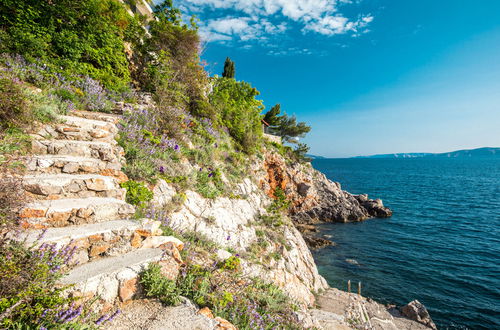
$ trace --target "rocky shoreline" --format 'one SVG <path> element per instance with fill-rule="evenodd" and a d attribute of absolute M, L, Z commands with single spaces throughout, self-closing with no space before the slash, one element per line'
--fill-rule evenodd
<path fill-rule="evenodd" d="M 278 154 L 268 154 L 265 161 L 264 166 L 267 172 L 266 180 L 261 184 L 269 196 L 273 196 L 275 190 L 279 188 L 283 190 L 292 205 L 290 211 L 291 217 L 296 227 L 302 234 L 309 247 L 315 249 L 334 244 L 327 239 L 317 235 L 318 231 L 315 225 L 322 223 L 341 223 L 362 221 L 371 218 L 387 218 L 392 216 L 392 210 L 384 206 L 381 199 L 370 199 L 367 194 L 354 195 L 342 190 L 340 183 L 331 181 L 322 173 L 316 170 L 310 165 L 296 164 L 290 165 Z"/>
<path fill-rule="evenodd" d="M 310 250 L 319 249 L 337 244 L 322 235 L 316 225 L 324 223 L 338 223 L 357 222 L 372 218 L 390 218 L 393 213 L 391 209 L 385 207 L 381 199 L 370 199 L 367 194 L 354 195 L 342 189 L 340 183 L 331 181 L 322 173 L 316 170 L 309 164 L 287 164 L 283 158 L 276 154 L 268 154 L 264 164 L 267 174 L 265 182 L 262 186 L 270 197 L 277 188 L 282 189 L 292 205 L 290 210 L 291 218 Z M 424 329 L 428 328 L 437 329 L 426 308 L 417 299 L 405 305 L 397 307 L 393 305 L 385 306 L 376 302 L 369 298 L 335 289 L 329 288 L 321 295 L 317 297 L 318 310 L 313 310 L 312 315 L 325 329 L 342 329 L 345 321 L 351 319 L 361 320 L 366 329 Z"/>

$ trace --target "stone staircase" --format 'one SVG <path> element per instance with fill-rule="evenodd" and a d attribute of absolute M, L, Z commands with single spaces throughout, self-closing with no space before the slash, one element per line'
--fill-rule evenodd
<path fill-rule="evenodd" d="M 68 294 L 89 299 L 97 298 L 98 310 L 106 310 L 133 298 L 137 290 L 138 274 L 151 262 L 161 262 L 164 272 L 176 274 L 182 261 L 179 254 L 184 244 L 174 237 L 161 236 L 160 222 L 148 219 L 131 220 L 135 212 L 135 207 L 125 202 L 126 191 L 119 185 L 128 179 L 121 169 L 124 160 L 122 149 L 115 140 L 119 116 L 85 111 L 76 111 L 67 116 L 62 116 L 57 123 L 43 126 L 33 135 L 32 155 L 25 159 L 27 172 L 23 179 L 23 187 L 30 202 L 22 209 L 19 215 L 26 232 L 26 244 L 39 246 L 43 244 L 60 248 L 71 249 L 73 257 L 69 265 L 69 273 L 62 279 L 61 284 L 70 286 Z"/>

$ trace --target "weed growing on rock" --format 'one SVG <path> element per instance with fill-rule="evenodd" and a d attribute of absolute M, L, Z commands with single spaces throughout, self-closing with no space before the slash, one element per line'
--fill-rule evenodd
<path fill-rule="evenodd" d="M 136 205 L 142 205 L 146 202 L 152 200 L 153 196 L 153 192 L 150 190 L 142 183 L 131 180 L 125 182 L 120 185 L 122 188 L 126 188 L 127 192 L 126 197 L 126 201 L 131 204 Z"/>
<path fill-rule="evenodd" d="M 226 270 L 235 271 L 239 269 L 240 267 L 241 262 L 240 258 L 239 258 L 235 256 L 232 256 L 230 257 L 219 264 L 219 267 L 222 269 Z"/>

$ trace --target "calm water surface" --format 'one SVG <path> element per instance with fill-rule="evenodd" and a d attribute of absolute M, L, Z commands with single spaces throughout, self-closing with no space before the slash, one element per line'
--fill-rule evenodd
<path fill-rule="evenodd" d="M 403 304 L 415 299 L 425 304 L 439 328 L 462 329 L 500 329 L 500 159 L 420 158 L 416 159 L 336 159 L 314 160 L 313 166 L 327 175 L 329 179 L 341 182 L 342 188 L 355 194 L 367 193 L 373 198 L 380 198 L 395 212 L 391 219 L 374 219 L 359 223 L 321 225 L 322 234 L 330 235 L 337 246 L 316 251 L 315 256 L 320 272 L 332 286 L 346 290 L 347 280 L 363 283 L 363 295 L 388 303 Z M 348 263 L 345 259 L 355 259 L 359 264 Z"/>

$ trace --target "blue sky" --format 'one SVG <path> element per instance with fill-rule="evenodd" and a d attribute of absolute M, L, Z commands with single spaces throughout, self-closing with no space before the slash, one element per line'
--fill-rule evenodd
<path fill-rule="evenodd" d="M 331 157 L 345 157 L 359 155 L 400 152 L 443 152 L 458 149 L 500 145 L 500 0 L 232 0 L 178 0 L 174 2 L 186 13 L 195 14 L 200 18 L 200 31 L 204 40 L 202 58 L 209 63 L 207 69 L 213 74 L 220 74 L 226 55 L 236 61 L 237 79 L 248 81 L 261 92 L 261 97 L 268 108 L 280 102 L 282 109 L 311 125 L 312 130 L 304 141 L 311 146 L 311 153 Z"/>

